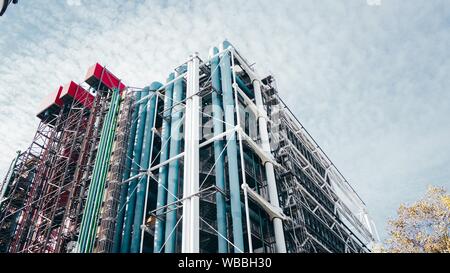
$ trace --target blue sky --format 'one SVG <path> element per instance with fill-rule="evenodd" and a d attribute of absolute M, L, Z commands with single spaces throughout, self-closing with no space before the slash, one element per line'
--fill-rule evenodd
<path fill-rule="evenodd" d="M 227 38 L 255 65 L 260 75 L 271 73 L 276 77 L 280 93 L 305 126 L 365 201 L 382 237 L 386 236 L 385 227 L 388 217 L 393 217 L 400 203 L 408 203 L 423 195 L 428 185 L 450 187 L 450 76 L 450 1 L 380 0 L 380 5 L 368 5 L 375 0 L 361 0 L 225 1 L 175 1 L 71 0 L 44 2 L 40 1 L 22 0 L 18 5 L 10 7 L 5 15 L 0 18 L 0 173 L 4 174 L 17 149 L 25 149 L 30 142 L 39 120 L 35 116 L 41 99 L 60 85 L 72 80 L 82 81 L 88 67 L 97 61 L 106 65 L 129 85 L 144 86 L 155 80 L 164 81 L 168 72 L 186 59 L 192 52 L 198 51 L 205 60 L 210 47 Z"/>

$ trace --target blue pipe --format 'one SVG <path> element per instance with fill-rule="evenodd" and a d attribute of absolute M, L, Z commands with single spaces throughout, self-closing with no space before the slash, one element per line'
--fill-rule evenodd
<path fill-rule="evenodd" d="M 214 136 L 216 136 L 223 133 L 223 112 L 221 98 L 222 89 L 221 88 L 220 77 L 219 58 L 216 57 L 211 60 L 212 82 L 212 86 L 214 90 L 212 93 L 213 128 Z M 218 235 L 218 253 L 227 253 L 228 251 L 227 242 L 225 238 L 228 238 L 227 234 L 226 215 L 226 209 L 225 196 L 220 192 L 216 192 L 217 224 L 217 230 L 222 236 Z M 224 159 L 224 153 L 222 153 L 224 146 L 222 140 L 216 140 L 214 143 L 215 173 L 216 186 L 225 193 L 225 176 L 224 172 L 225 168 Z M 220 51 L 214 46 L 210 55 L 215 55 Z"/>
<path fill-rule="evenodd" d="M 241 90 L 250 98 L 254 98 L 254 92 L 248 88 L 244 82 L 240 77 L 236 75 L 236 82 Z"/>
<path fill-rule="evenodd" d="M 179 105 L 172 109 L 171 137 L 170 144 L 170 154 L 169 159 L 179 154 L 181 150 L 181 141 L 182 137 L 181 124 L 183 121 L 183 107 Z M 176 232 L 175 228 L 177 220 L 177 213 L 176 206 L 172 205 L 167 208 L 167 210 L 171 210 L 166 214 L 165 239 L 166 243 L 165 248 L 165 253 L 171 253 L 175 252 L 176 244 Z M 176 197 L 178 194 L 179 172 L 179 159 L 169 162 L 168 179 L 168 191 L 172 194 L 168 194 L 167 201 L 168 204 L 176 201 Z M 173 105 L 174 105 L 182 101 L 184 97 L 184 91 L 183 80 L 181 79 L 174 83 Z"/>
<path fill-rule="evenodd" d="M 236 133 L 234 132 L 227 137 L 228 141 L 227 149 L 228 167 L 230 194 L 231 211 L 233 231 L 233 237 L 235 248 L 234 247 L 235 252 L 244 251 L 243 228 L 240 195 L 240 186 L 238 166 L 238 149 L 236 139 Z M 223 102 L 225 113 L 226 131 L 231 130 L 235 128 L 234 111 L 234 96 L 232 86 L 231 58 L 229 51 L 226 54 L 222 55 L 220 65 L 221 79 L 223 95 Z M 223 49 L 227 49 L 230 45 L 227 41 L 223 41 Z"/>
<path fill-rule="evenodd" d="M 114 233 L 113 246 L 112 253 L 119 253 L 121 248 L 122 233 L 123 229 L 123 225 L 125 214 L 125 206 L 127 197 L 128 187 L 128 183 L 123 183 L 121 187 L 118 210 L 116 221 L 116 227 Z M 127 151 L 122 178 L 123 181 L 129 179 L 130 175 L 131 163 L 132 163 L 134 146 L 137 126 L 137 122 L 132 122 L 131 125 L 127 147 Z M 139 109 L 139 105 L 136 105 L 133 112 L 131 116 L 131 121 L 136 121 L 138 117 Z M 135 102 L 140 100 L 141 96 L 141 92 L 137 92 L 135 96 Z"/>
<path fill-rule="evenodd" d="M 124 230 L 121 247 L 121 253 L 128 253 L 130 250 L 131 237 L 132 229 L 132 225 L 134 221 L 134 216 L 136 200 L 136 190 L 138 183 L 138 179 L 133 179 L 130 183 L 128 190 L 128 199 Z M 141 103 L 139 105 L 139 119 L 137 129 L 137 135 L 136 140 L 134 145 L 133 158 L 131 173 L 131 178 L 139 173 L 141 160 L 142 147 L 144 136 L 146 120 L 147 105 L 148 99 L 146 99 Z M 148 88 L 144 88 L 142 92 L 142 97 L 148 96 L 149 92 Z"/>
<path fill-rule="evenodd" d="M 169 145 L 167 142 L 169 141 L 170 133 L 172 99 L 173 95 L 173 84 L 171 84 L 165 89 L 164 100 L 164 116 L 162 120 L 161 144 L 160 163 L 166 161 L 169 157 Z M 167 194 L 166 190 L 167 186 L 168 166 L 164 165 L 159 169 L 158 184 L 157 201 L 156 208 L 159 208 L 167 204 Z M 156 217 L 154 237 L 154 245 L 153 250 L 156 254 L 161 249 L 164 239 L 164 235 L 165 221 L 161 219 L 163 214 L 159 209 L 156 213 Z M 168 82 L 172 81 L 175 77 L 175 73 L 171 73 L 166 81 Z"/>
<path fill-rule="evenodd" d="M 98 212 L 98 208 L 97 208 L 101 201 L 100 199 L 103 194 L 104 184 L 106 177 L 109 159 L 112 140 L 114 136 L 116 120 L 117 108 L 120 103 L 120 99 L 118 90 L 113 90 L 113 94 L 111 98 L 109 109 L 101 129 L 101 137 L 99 142 L 90 184 L 85 206 L 83 210 L 83 214 L 78 239 L 77 248 L 80 253 L 88 253 L 92 251 L 92 244 L 95 237 L 96 228 L 92 225 L 96 223 Z"/>
<path fill-rule="evenodd" d="M 162 85 L 160 82 L 153 82 L 150 86 L 150 94 L 152 94 L 147 104 L 146 115 L 146 120 L 144 140 L 142 149 L 141 164 L 141 169 L 148 170 L 152 156 L 153 136 L 153 130 L 156 112 L 157 97 L 155 91 L 159 89 Z M 147 186 L 147 180 L 148 176 L 146 175 L 139 179 L 136 192 L 136 202 L 135 206 L 133 230 L 130 253 L 139 253 L 140 249 L 141 235 L 141 227 L 145 212 L 145 202 Z"/>

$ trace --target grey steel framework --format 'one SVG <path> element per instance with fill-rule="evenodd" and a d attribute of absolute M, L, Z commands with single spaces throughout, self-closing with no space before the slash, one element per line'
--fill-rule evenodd
<path fill-rule="evenodd" d="M 40 129 L 30 149 L 14 160 L 6 179 L 7 198 L 3 203 L 0 235 L 14 234 L 13 244 L 6 236 L 0 238 L 1 250 L 13 252 L 216 252 L 369 252 L 372 243 L 378 240 L 375 226 L 368 216 L 364 203 L 346 180 L 281 99 L 273 76 L 260 78 L 252 67 L 229 42 L 225 41 L 219 47 L 211 49 L 208 59 L 204 62 L 196 52 L 170 74 L 165 84 L 155 82 L 144 88 L 129 87 L 122 92 L 118 105 L 110 99 L 114 89 L 104 87 L 110 82 L 101 77 L 98 88 L 89 89 L 97 92 L 93 108 L 88 112 L 73 105 L 66 114 L 77 109 L 78 116 L 39 125 L 52 127 L 47 131 Z M 76 156 L 58 160 L 50 157 L 53 147 L 65 147 Z M 31 151 L 42 134 L 52 140 L 39 145 L 40 149 Z M 63 120 L 70 130 L 55 130 Z M 112 107 L 118 107 L 118 113 L 111 113 Z M 34 153 L 34 161 L 26 160 Z M 28 192 L 28 199 L 24 199 L 23 192 Z M 44 174 L 46 180 L 36 179 Z"/>

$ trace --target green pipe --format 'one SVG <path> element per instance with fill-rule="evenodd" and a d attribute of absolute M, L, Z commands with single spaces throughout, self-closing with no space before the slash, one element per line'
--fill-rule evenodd
<path fill-rule="evenodd" d="M 83 217 L 82 224 L 80 231 L 79 246 L 79 252 L 84 253 L 92 252 L 96 234 L 98 221 L 98 216 L 103 197 L 105 183 L 109 165 L 109 161 L 111 154 L 112 145 L 114 138 L 115 128 L 117 120 L 117 115 L 120 98 L 119 91 L 115 89 L 111 100 L 111 104 L 103 127 L 94 167 L 87 203 Z"/>
<path fill-rule="evenodd" d="M 114 236 L 112 253 L 119 253 L 122 237 L 123 226 L 125 214 L 125 209 L 127 197 L 128 187 L 128 183 L 121 184 L 121 191 L 119 201 L 118 211 L 116 221 L 116 226 Z M 137 122 L 132 122 L 129 135 L 127 147 L 127 151 L 122 178 L 122 182 L 130 178 L 130 172 L 133 156 L 133 152 L 136 134 Z M 131 117 L 131 121 L 136 121 L 138 117 L 139 105 L 136 105 L 133 112 Z M 139 101 L 141 98 L 141 92 L 136 92 L 136 96 L 135 101 Z"/>
<path fill-rule="evenodd" d="M 216 57 L 211 60 L 212 86 L 215 90 L 212 94 L 213 129 L 215 137 L 223 132 L 223 112 L 221 98 L 222 88 L 221 90 L 220 75 L 219 58 Z M 228 253 L 228 244 L 226 238 L 228 238 L 227 232 L 226 215 L 226 209 L 225 196 L 220 192 L 216 192 L 216 204 L 217 230 L 220 235 L 218 235 L 218 253 Z M 224 153 L 222 153 L 224 146 L 222 140 L 216 140 L 214 143 L 215 173 L 216 186 L 225 193 L 225 172 Z M 211 50 L 210 55 L 213 56 L 215 55 L 220 51 L 215 47 Z"/>
<path fill-rule="evenodd" d="M 128 253 L 130 250 L 131 239 L 132 233 L 132 227 L 134 220 L 134 216 L 136 201 L 136 191 L 138 184 L 138 180 L 143 177 L 137 179 L 133 179 L 130 183 L 128 190 L 128 199 L 124 230 L 121 247 L 121 253 Z M 148 98 L 139 104 L 139 117 L 137 131 L 137 135 L 133 153 L 133 160 L 131 174 L 131 178 L 139 173 L 141 160 L 142 148 L 143 141 L 144 137 L 146 118 L 146 113 Z M 147 87 L 142 91 L 142 97 L 148 96 L 149 92 L 149 88 Z"/>
<path fill-rule="evenodd" d="M 92 209 L 91 209 L 94 198 L 95 193 L 96 183 L 95 183 L 100 162 L 102 159 L 102 151 L 105 144 L 105 140 L 99 142 L 97 153 L 95 160 L 91 181 L 88 192 L 88 196 L 86 202 L 82 219 L 78 241 L 78 252 L 84 252 L 85 243 L 87 232 L 88 227 L 91 216 Z M 105 139 L 109 124 L 112 116 L 110 111 L 108 111 L 103 124 L 101 132 L 101 138 Z M 110 108 L 115 101 L 111 98 L 111 103 Z"/>
<path fill-rule="evenodd" d="M 172 99 L 173 95 L 173 84 L 171 84 L 165 89 L 164 98 L 164 116 L 162 120 L 161 145 L 160 163 L 164 162 L 168 159 L 169 155 L 169 142 L 170 132 Z M 164 165 L 159 169 L 158 184 L 157 202 L 156 207 L 158 209 L 167 204 L 167 192 L 166 190 L 167 186 L 168 166 Z M 166 221 L 162 220 L 163 215 L 163 211 L 157 209 L 156 216 L 155 228 L 154 237 L 154 245 L 153 250 L 156 254 L 161 249 L 164 239 L 164 234 L 165 222 Z M 168 82 L 172 81 L 175 77 L 175 73 L 171 73 L 166 81 Z"/>
<path fill-rule="evenodd" d="M 96 202 L 99 185 L 98 181 L 100 173 L 103 167 L 106 155 L 105 151 L 105 147 L 107 146 L 109 135 L 109 131 L 111 127 L 111 124 L 113 117 L 112 109 L 114 108 L 115 100 L 113 95 L 111 99 L 110 110 L 108 111 L 108 115 L 102 131 L 101 138 L 101 142 L 99 143 L 99 147 L 97 153 L 96 161 L 94 165 L 93 176 L 92 174 L 91 184 L 89 192 L 90 194 L 89 202 L 87 208 L 86 208 L 89 214 L 86 223 L 86 228 L 83 234 L 81 248 L 86 253 L 86 245 L 87 239 L 91 226 L 95 202 Z"/>
<path fill-rule="evenodd" d="M 87 212 L 84 225 L 82 227 L 80 234 L 80 247 L 79 245 L 80 252 L 90 252 L 88 245 L 89 240 L 96 240 L 94 239 L 90 239 L 92 228 L 96 231 L 96 227 L 92 227 L 94 219 L 95 215 L 95 203 L 98 202 L 99 189 L 101 189 L 101 182 L 99 182 L 99 177 L 103 171 L 105 163 L 105 161 L 108 167 L 109 160 L 107 160 L 109 153 L 104 149 L 107 149 L 111 136 L 110 132 L 112 127 L 111 128 L 111 123 L 113 123 L 115 114 L 115 107 L 118 101 L 114 95 L 116 94 L 114 92 L 111 101 L 110 109 L 108 112 L 107 117 L 105 121 L 104 127 L 102 129 L 102 134 L 97 154 L 99 155 L 96 159 L 94 166 L 94 168 L 86 207 L 85 212 Z M 96 225 L 96 222 L 93 224 Z"/>
<path fill-rule="evenodd" d="M 109 137 L 107 143 L 106 151 L 105 152 L 106 158 L 100 174 L 101 175 L 97 195 L 97 199 L 94 205 L 93 217 L 92 220 L 91 227 L 89 230 L 89 239 L 87 242 L 87 248 L 88 252 L 92 252 L 94 245 L 96 236 L 101 205 L 103 201 L 106 180 L 109 168 L 111 154 L 114 141 L 115 132 L 117 124 L 117 112 L 119 108 L 120 96 L 118 95 L 116 99 L 117 101 L 113 115 L 112 127 L 110 129 Z"/>
<path fill-rule="evenodd" d="M 150 86 L 150 94 L 152 94 L 147 104 L 145 132 L 141 160 L 141 169 L 148 170 L 152 156 L 153 136 L 153 131 L 156 113 L 157 96 L 155 92 L 157 90 L 163 85 L 157 82 L 153 82 Z M 141 235 L 141 227 L 145 214 L 145 202 L 148 176 L 144 175 L 138 183 L 136 194 L 135 214 L 134 219 L 133 229 L 130 252 L 133 253 L 139 253 L 140 249 Z"/>

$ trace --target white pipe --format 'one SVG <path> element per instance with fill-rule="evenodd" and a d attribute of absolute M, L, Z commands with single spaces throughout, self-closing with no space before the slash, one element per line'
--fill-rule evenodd
<path fill-rule="evenodd" d="M 236 111 L 236 116 L 238 132 L 239 147 L 240 151 L 241 170 L 242 180 L 243 180 L 242 187 L 244 194 L 245 213 L 246 217 L 247 229 L 248 244 L 249 248 L 249 253 L 253 253 L 253 247 L 251 233 L 251 221 L 249 213 L 248 196 L 248 192 L 247 190 L 248 186 L 246 182 L 245 167 L 244 154 L 242 140 L 242 128 L 240 122 L 240 115 L 239 102 L 237 94 L 238 94 L 236 79 L 236 74 L 234 68 L 234 53 L 232 50 L 231 54 L 232 72 L 233 79 L 232 77 L 233 82 L 232 86 L 234 90 L 235 103 Z"/>
<path fill-rule="evenodd" d="M 199 253 L 199 232 L 199 196 L 195 194 L 199 192 L 199 114 L 200 100 L 198 95 L 199 91 L 199 60 L 196 52 L 188 63 L 186 104 L 185 108 L 186 114 L 185 123 L 185 151 L 184 170 L 183 193 L 184 198 L 183 205 L 182 241 L 182 253 Z"/>
<path fill-rule="evenodd" d="M 192 94 L 192 63 L 190 60 L 187 64 L 187 78 L 186 76 L 187 84 L 186 92 L 185 111 L 184 133 L 185 147 L 184 165 L 183 194 L 183 199 L 182 203 L 183 208 L 182 213 L 182 242 L 181 253 L 188 253 L 191 248 L 192 248 L 190 240 L 189 231 L 192 220 L 191 218 L 192 214 L 190 205 L 191 201 L 190 196 L 192 196 L 191 187 L 192 180 L 190 176 L 192 172 L 192 153 L 191 149 L 192 147 L 190 142 L 192 128 L 191 124 L 192 114 L 192 99 L 188 97 Z"/>
<path fill-rule="evenodd" d="M 260 81 L 256 79 L 253 82 L 254 91 L 256 104 L 260 112 L 265 113 L 258 117 L 258 121 L 259 129 L 261 140 L 261 145 L 264 152 L 271 155 L 271 152 L 267 127 L 266 112 L 264 108 L 261 91 Z M 273 165 L 271 161 L 267 161 L 265 165 L 266 176 L 267 180 L 269 197 L 271 204 L 276 207 L 280 207 L 279 206 L 278 194 Z M 278 253 L 286 253 L 286 247 L 282 220 L 278 218 L 274 218 L 273 222 L 276 244 L 276 248 Z"/>

